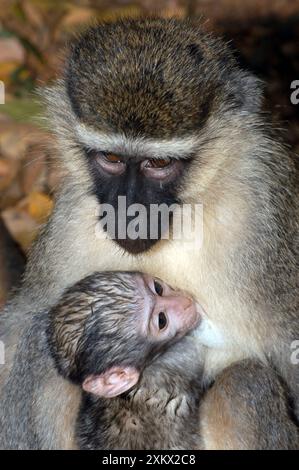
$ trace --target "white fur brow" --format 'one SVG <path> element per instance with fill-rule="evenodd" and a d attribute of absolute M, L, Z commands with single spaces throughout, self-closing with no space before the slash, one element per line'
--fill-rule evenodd
<path fill-rule="evenodd" d="M 91 149 L 95 149 L 117 153 L 123 153 L 154 158 L 159 158 L 167 156 L 178 159 L 187 158 L 195 148 L 198 140 L 192 136 L 184 138 L 161 139 L 141 138 L 133 138 L 120 134 L 107 134 L 97 131 L 89 129 L 86 125 L 77 123 L 75 127 L 75 131 L 81 144 Z"/>

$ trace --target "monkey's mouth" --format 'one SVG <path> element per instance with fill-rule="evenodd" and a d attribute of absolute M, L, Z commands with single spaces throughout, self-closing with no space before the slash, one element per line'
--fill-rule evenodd
<path fill-rule="evenodd" d="M 146 252 L 147 251 L 159 241 L 157 240 L 139 239 L 135 240 L 129 239 L 115 239 L 114 241 L 122 248 L 129 253 L 135 255 Z"/>
<path fill-rule="evenodd" d="M 195 329 L 200 328 L 200 326 L 202 322 L 202 318 L 199 314 L 194 320 L 189 323 L 185 328 L 183 328 L 181 332 L 178 332 L 178 338 L 180 338 L 184 336 L 189 333 L 193 332 Z"/>
<path fill-rule="evenodd" d="M 219 327 L 212 322 L 207 316 L 203 310 L 203 313 L 201 321 L 193 330 L 195 336 L 203 345 L 211 348 L 222 349 L 226 346 L 225 334 L 221 331 Z"/>
<path fill-rule="evenodd" d="M 171 237 L 172 219 L 172 215 L 170 214 L 167 220 L 152 221 L 149 216 L 146 217 L 137 221 L 132 217 L 128 217 L 118 220 L 118 213 L 115 222 L 112 226 L 103 222 L 105 218 L 99 220 L 103 229 L 107 234 L 110 239 L 111 239 L 127 252 L 136 255 L 148 251 L 158 242 L 163 238 L 170 239 Z"/>

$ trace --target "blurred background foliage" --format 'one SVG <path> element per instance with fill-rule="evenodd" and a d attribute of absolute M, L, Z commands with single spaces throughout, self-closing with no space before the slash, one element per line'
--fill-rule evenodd
<path fill-rule="evenodd" d="M 240 63 L 255 73 L 265 81 L 265 107 L 271 114 L 277 126 L 285 129 L 285 138 L 294 151 L 299 151 L 299 106 L 290 104 L 290 83 L 299 78 L 299 0 L 138 0 L 134 1 L 118 0 L 0 0 L 0 79 L 5 85 L 5 103 L 0 105 L 0 303 L 4 301 L 9 286 L 14 285 L 22 270 L 26 253 L 38 231 L 49 215 L 53 206 L 53 192 L 59 184 L 60 176 L 55 160 L 55 152 L 52 137 L 45 129 L 40 118 L 42 106 L 34 90 L 56 78 L 63 66 L 65 47 L 70 37 L 92 23 L 110 20 L 122 16 L 137 16 L 143 14 L 154 13 L 164 16 L 200 16 L 207 30 L 214 30 L 232 43 Z"/>

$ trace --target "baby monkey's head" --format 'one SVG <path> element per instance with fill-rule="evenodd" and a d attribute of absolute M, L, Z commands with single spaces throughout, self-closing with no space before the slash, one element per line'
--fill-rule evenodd
<path fill-rule="evenodd" d="M 199 324 L 202 315 L 197 304 L 185 294 L 175 291 L 163 282 L 148 275 L 124 272 L 95 273 L 68 289 L 57 305 L 50 311 L 49 318 L 48 336 L 53 356 L 61 374 L 82 385 L 85 390 L 103 396 L 110 397 L 118 395 L 129 389 L 137 383 L 141 371 L 155 356 Z"/>

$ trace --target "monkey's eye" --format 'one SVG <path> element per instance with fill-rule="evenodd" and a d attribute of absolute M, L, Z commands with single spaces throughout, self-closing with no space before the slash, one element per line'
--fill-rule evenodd
<path fill-rule="evenodd" d="M 159 326 L 159 330 L 163 330 L 167 325 L 167 318 L 164 312 L 160 312 L 158 318 Z"/>
<path fill-rule="evenodd" d="M 143 160 L 140 165 L 140 170 L 142 174 L 146 177 L 159 181 L 164 181 L 168 182 L 177 177 L 182 169 L 182 162 L 178 159 L 173 159 L 166 157 L 167 158 L 149 159 Z"/>
<path fill-rule="evenodd" d="M 169 166 L 171 164 L 171 160 L 168 158 L 161 158 L 159 159 L 151 159 L 147 160 L 145 167 L 147 168 L 151 168 L 162 169 Z"/>
<path fill-rule="evenodd" d="M 119 175 L 125 172 L 126 166 L 126 165 L 121 156 L 111 153 L 98 151 L 96 152 L 95 153 L 95 159 L 99 167 L 101 168 L 108 173 L 112 175 Z"/>
<path fill-rule="evenodd" d="M 163 294 L 163 288 L 162 286 L 158 281 L 154 280 L 154 284 L 155 292 L 160 296 L 164 295 Z"/>
<path fill-rule="evenodd" d="M 123 162 L 120 156 L 110 153 L 106 153 L 102 152 L 102 154 L 105 158 L 108 161 L 112 163 L 123 163 Z"/>

